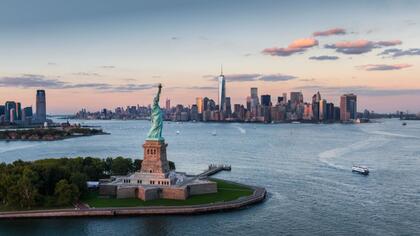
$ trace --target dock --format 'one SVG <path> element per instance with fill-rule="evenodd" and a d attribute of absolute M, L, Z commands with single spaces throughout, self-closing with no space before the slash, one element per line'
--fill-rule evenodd
<path fill-rule="evenodd" d="M 210 164 L 207 170 L 197 176 L 200 177 L 208 177 L 216 174 L 221 171 L 231 171 L 231 166 L 229 165 L 222 165 Z"/>

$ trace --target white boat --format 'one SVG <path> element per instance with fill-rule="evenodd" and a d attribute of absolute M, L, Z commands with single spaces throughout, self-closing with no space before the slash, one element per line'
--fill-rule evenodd
<path fill-rule="evenodd" d="M 217 135 L 216 131 L 213 131 L 212 134 L 212 136 L 216 136 Z"/>
<path fill-rule="evenodd" d="M 177 129 L 176 134 L 179 135 L 180 133 L 179 129 L 178 131 Z"/>
<path fill-rule="evenodd" d="M 352 170 L 352 172 L 356 172 L 364 175 L 368 175 L 369 173 L 369 169 L 367 167 L 363 166 L 361 166 L 353 165 Z"/>

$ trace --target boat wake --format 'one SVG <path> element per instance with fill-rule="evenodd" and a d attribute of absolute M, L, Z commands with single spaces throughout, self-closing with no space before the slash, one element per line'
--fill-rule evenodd
<path fill-rule="evenodd" d="M 396 133 L 392 133 L 384 131 L 372 131 L 367 133 L 374 134 L 388 136 L 394 137 L 409 138 L 420 139 L 420 137 L 409 135 L 400 134 Z"/>
<path fill-rule="evenodd" d="M 6 152 L 18 150 L 23 149 L 29 148 L 38 145 L 36 144 L 28 144 L 15 146 L 14 144 L 16 143 L 12 143 L 12 145 L 10 146 L 5 146 L 7 147 L 0 146 L 0 153 L 6 153 Z"/>
<path fill-rule="evenodd" d="M 384 145 L 387 141 L 386 137 L 380 136 L 373 136 L 345 147 L 336 148 L 329 150 L 323 152 L 318 155 L 320 161 L 325 164 L 336 169 L 345 170 L 349 170 L 349 167 L 347 166 L 340 165 L 334 162 L 333 159 L 339 158 L 351 153 L 365 149 L 368 149 L 377 148 Z"/>
<path fill-rule="evenodd" d="M 237 129 L 238 129 L 241 134 L 246 134 L 246 130 L 243 128 L 239 126 L 233 126 Z"/>

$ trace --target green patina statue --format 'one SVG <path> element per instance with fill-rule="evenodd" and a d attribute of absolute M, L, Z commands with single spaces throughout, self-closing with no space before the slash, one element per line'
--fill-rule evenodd
<path fill-rule="evenodd" d="M 158 92 L 154 98 L 151 113 L 151 121 L 152 125 L 147 136 L 147 140 L 151 140 L 164 141 L 164 138 L 162 137 L 163 121 L 162 112 L 159 105 L 160 94 L 161 92 L 162 86 L 160 83 L 158 86 Z"/>

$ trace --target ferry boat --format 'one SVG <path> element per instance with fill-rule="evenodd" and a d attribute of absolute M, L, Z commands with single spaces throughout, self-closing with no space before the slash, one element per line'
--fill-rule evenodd
<path fill-rule="evenodd" d="M 369 169 L 367 167 L 361 166 L 353 165 L 352 170 L 352 172 L 356 172 L 360 174 L 367 175 L 369 174 Z"/>

